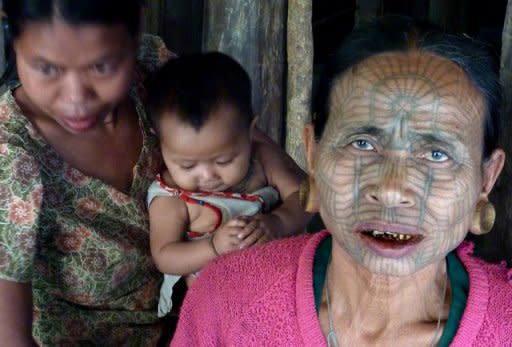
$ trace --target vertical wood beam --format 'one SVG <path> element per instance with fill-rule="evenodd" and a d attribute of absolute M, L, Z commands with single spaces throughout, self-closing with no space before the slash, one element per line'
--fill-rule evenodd
<path fill-rule="evenodd" d="M 286 150 L 295 161 L 304 169 L 306 169 L 306 163 L 303 146 L 302 137 L 303 129 L 305 124 L 311 121 L 311 109 L 313 70 L 313 43 L 312 20 L 312 0 L 289 0 L 287 27 L 288 25 L 287 36 L 288 72 L 287 95 Z"/>

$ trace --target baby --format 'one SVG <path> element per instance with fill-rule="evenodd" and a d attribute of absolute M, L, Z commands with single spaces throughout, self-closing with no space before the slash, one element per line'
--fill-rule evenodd
<path fill-rule="evenodd" d="M 298 194 L 300 179 L 286 164 L 268 155 L 265 149 L 272 145 L 255 139 L 255 119 L 252 111 L 250 78 L 243 68 L 233 59 L 221 53 L 207 53 L 179 57 L 168 62 L 152 82 L 150 88 L 149 112 L 155 132 L 159 139 L 163 158 L 166 167 L 149 188 L 147 200 L 150 218 L 150 241 L 152 255 L 159 270 L 166 274 L 162 288 L 159 309 L 159 316 L 167 314 L 171 308 L 172 288 L 181 275 L 194 274 L 215 257 L 271 239 L 303 232 L 310 217 L 300 206 Z"/>

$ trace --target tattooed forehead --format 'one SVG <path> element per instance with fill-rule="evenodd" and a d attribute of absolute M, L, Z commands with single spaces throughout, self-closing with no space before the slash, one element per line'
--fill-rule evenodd
<path fill-rule="evenodd" d="M 334 132 L 339 135 L 359 128 L 370 127 L 399 136 L 437 138 L 450 142 L 457 140 L 461 141 L 471 136 L 480 144 L 483 131 L 483 117 L 485 109 L 483 96 L 475 87 L 464 71 L 455 64 L 443 58 L 427 53 L 414 52 L 405 53 L 386 53 L 371 57 L 348 71 L 335 82 L 331 93 L 329 109 L 329 119 L 324 136 Z"/>

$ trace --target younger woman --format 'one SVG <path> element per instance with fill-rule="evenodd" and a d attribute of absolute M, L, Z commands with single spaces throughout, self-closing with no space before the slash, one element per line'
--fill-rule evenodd
<path fill-rule="evenodd" d="M 142 0 L 3 0 L 13 40 L 20 82 L 0 97 L 0 342 L 6 346 L 26 346 L 35 344 L 32 335 L 40 346 L 78 345 L 99 346 L 155 345 L 161 334 L 156 308 L 162 277 L 155 267 L 149 252 L 148 216 L 144 201 L 160 157 L 142 103 L 142 77 L 162 64 L 170 56 L 160 39 L 140 34 Z M 265 155 L 281 157 L 291 171 L 297 170 L 275 145 L 269 145 L 273 150 Z"/>

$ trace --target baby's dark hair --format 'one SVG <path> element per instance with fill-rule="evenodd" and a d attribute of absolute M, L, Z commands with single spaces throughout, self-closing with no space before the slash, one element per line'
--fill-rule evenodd
<path fill-rule="evenodd" d="M 218 107 L 226 103 L 236 108 L 241 117 L 242 125 L 249 127 L 253 118 L 253 113 L 251 99 L 251 83 L 249 75 L 237 61 L 225 54 L 218 52 L 209 52 L 186 55 L 170 60 L 158 71 L 148 85 L 148 111 L 153 127 L 160 136 L 159 121 L 164 111 L 174 111 L 181 121 L 191 126 L 198 131 L 202 128 L 212 113 Z"/>

